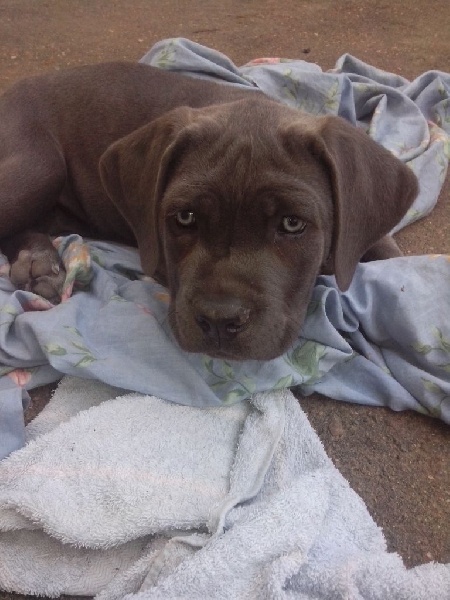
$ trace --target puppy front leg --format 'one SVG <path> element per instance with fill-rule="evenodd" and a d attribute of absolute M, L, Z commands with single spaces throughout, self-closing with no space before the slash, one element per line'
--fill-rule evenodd
<path fill-rule="evenodd" d="M 10 279 L 17 288 L 34 292 L 53 302 L 59 302 L 65 278 L 65 271 L 58 254 L 47 235 L 31 231 L 36 224 L 54 209 L 66 181 L 66 166 L 62 153 L 48 132 L 41 131 L 33 137 L 9 120 L 9 128 L 0 129 L 0 249 L 7 257 L 11 266 Z M 2 116 L 7 118 L 0 109 L 0 121 Z"/>

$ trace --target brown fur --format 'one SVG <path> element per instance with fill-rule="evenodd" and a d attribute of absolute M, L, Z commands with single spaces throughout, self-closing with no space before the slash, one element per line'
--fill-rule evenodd
<path fill-rule="evenodd" d="M 298 336 L 318 273 L 334 273 L 341 289 L 348 289 L 357 263 L 366 255 L 373 259 L 399 254 L 394 243 L 384 238 L 405 213 L 417 194 L 417 182 L 411 171 L 364 133 L 337 117 L 314 117 L 279 104 L 258 93 L 163 72 L 144 65 L 110 63 L 24 81 L 0 98 L 0 239 L 0 246 L 11 258 L 18 287 L 34 290 L 55 299 L 61 290 L 61 268 L 54 254 L 47 262 L 47 270 L 32 271 L 33 238 L 20 232 L 29 228 L 49 235 L 69 231 L 138 245 L 144 271 L 170 287 L 170 323 L 182 349 L 233 359 L 270 359 L 284 352 Z M 282 229 L 286 217 L 295 217 L 307 224 L 303 232 L 291 233 Z M 177 218 L 194 213 L 195 223 L 186 227 Z M 43 237 L 35 238 L 42 254 Z"/>

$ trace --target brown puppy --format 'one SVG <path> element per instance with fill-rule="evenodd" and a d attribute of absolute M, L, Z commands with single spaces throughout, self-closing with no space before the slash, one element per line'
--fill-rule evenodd
<path fill-rule="evenodd" d="M 24 230 L 54 235 L 66 231 L 138 245 L 144 271 L 168 286 L 171 294 L 170 323 L 182 349 L 233 359 L 270 359 L 287 350 L 299 333 L 318 273 L 334 273 L 340 289 L 347 290 L 358 262 L 365 255 L 379 259 L 398 254 L 395 244 L 384 237 L 409 209 L 417 193 L 417 181 L 410 170 L 362 132 L 336 117 L 313 117 L 270 100 L 260 93 L 193 79 L 136 64 L 110 63 L 29 79 L 16 85 L 0 99 L 0 246 L 12 263 L 11 276 L 16 285 L 54 299 L 60 291 L 64 273 L 47 237 Z"/>

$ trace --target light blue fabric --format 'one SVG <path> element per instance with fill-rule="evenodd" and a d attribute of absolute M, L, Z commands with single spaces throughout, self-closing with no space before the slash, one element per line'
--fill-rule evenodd
<path fill-rule="evenodd" d="M 333 277 L 319 276 L 305 325 L 293 349 L 277 359 L 266 362 L 238 362 L 218 360 L 180 351 L 166 322 L 168 294 L 159 284 L 142 276 L 136 250 L 90 240 L 93 276 L 90 287 L 50 310 L 43 310 L 32 293 L 14 290 L 7 277 L 0 277 L 0 377 L 0 383 L 15 382 L 12 389 L 2 389 L 0 399 L 0 456 L 5 456 L 23 442 L 23 425 L 20 387 L 28 389 L 57 379 L 64 373 L 101 380 L 109 384 L 195 406 L 215 406 L 243 400 L 254 392 L 296 386 L 306 395 L 318 390 L 332 398 L 365 404 L 388 406 L 396 410 L 412 409 L 450 421 L 450 258 L 446 256 L 409 257 L 359 265 L 350 289 L 345 293 L 338 291 Z M 159 67 L 244 86 L 256 86 L 277 99 L 316 114 L 338 114 L 361 127 L 410 166 L 420 179 L 421 194 L 398 228 L 426 215 L 435 206 L 448 166 L 450 122 L 450 75 L 438 72 L 426 73 L 413 82 L 379 70 L 345 54 L 333 70 L 324 74 L 318 66 L 301 61 L 272 61 L 237 68 L 222 54 L 181 38 L 158 43 L 142 60 Z M 79 237 L 69 236 L 59 249 L 63 257 L 69 245 L 84 243 Z"/>

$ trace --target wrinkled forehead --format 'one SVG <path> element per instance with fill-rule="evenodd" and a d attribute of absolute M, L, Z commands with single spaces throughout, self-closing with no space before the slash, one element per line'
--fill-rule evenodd
<path fill-rule="evenodd" d="M 301 119 L 294 110 L 271 105 L 253 110 L 250 102 L 231 111 L 228 106 L 224 113 L 219 112 L 215 119 L 207 119 L 196 123 L 195 134 L 184 140 L 183 152 L 177 153 L 167 191 L 169 198 L 189 202 L 196 197 L 218 196 L 225 205 L 239 204 L 257 199 L 269 206 L 272 200 L 287 202 L 314 199 L 319 202 L 321 198 L 330 194 L 330 181 L 325 166 L 310 150 L 307 135 L 303 140 Z M 296 118 L 300 124 L 293 133 L 291 123 Z M 293 134 L 298 137 L 295 144 L 289 139 Z M 309 127 L 307 118 L 305 128 Z"/>
<path fill-rule="evenodd" d="M 220 166 L 211 167 L 205 164 L 202 172 L 186 172 L 183 177 L 173 177 L 170 181 L 163 199 L 162 212 L 166 214 L 174 214 L 181 210 L 192 210 L 198 214 L 213 215 L 225 226 L 232 224 L 230 217 L 245 219 L 251 218 L 255 224 L 261 220 L 287 215 L 296 215 L 318 225 L 329 218 L 332 207 L 332 197 L 328 180 L 313 171 L 301 177 L 276 169 L 256 169 L 253 173 L 249 167 L 234 170 L 230 172 Z"/>

